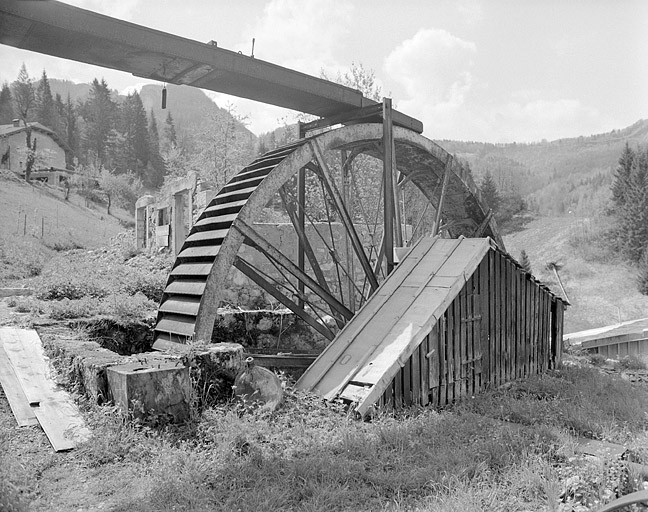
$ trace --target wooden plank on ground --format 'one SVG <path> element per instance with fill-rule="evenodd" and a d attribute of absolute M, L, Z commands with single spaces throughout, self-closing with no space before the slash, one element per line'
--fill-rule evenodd
<path fill-rule="evenodd" d="M 76 406 L 65 392 L 57 392 L 56 394 L 41 402 L 39 406 L 34 408 L 34 412 L 40 424 L 56 452 L 73 449 L 79 442 L 89 439 L 90 434 Z"/>
<path fill-rule="evenodd" d="M 66 392 L 57 388 L 50 376 L 50 369 L 44 354 L 41 342 L 36 331 L 24 329 L 0 328 L 0 337 L 13 369 L 27 399 L 33 405 L 32 410 L 55 450 L 60 451 L 72 449 L 80 440 L 89 439 L 90 431 L 85 427 L 84 422 L 75 404 Z"/>
<path fill-rule="evenodd" d="M 38 421 L 26 397 L 11 365 L 8 356 L 0 343 L 0 384 L 1 384 L 15 418 L 19 426 L 28 426 L 38 424 Z"/>
<path fill-rule="evenodd" d="M 47 394 L 49 390 L 46 378 L 49 374 L 49 368 L 45 360 L 40 340 L 35 331 L 5 327 L 1 327 L 0 332 L 0 338 L 23 391 L 27 399 L 29 405 L 38 405 Z"/>

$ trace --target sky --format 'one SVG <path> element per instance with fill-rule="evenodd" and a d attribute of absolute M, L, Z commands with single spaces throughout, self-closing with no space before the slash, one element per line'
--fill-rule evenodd
<path fill-rule="evenodd" d="M 432 139 L 452 139 L 488 142 L 531 142 L 602 133 L 626 127 L 648 115 L 648 0 L 403 0 L 399 2 L 384 0 L 104 0 L 64 0 L 73 5 L 202 42 L 216 40 L 220 47 L 251 54 L 251 40 L 255 38 L 254 57 L 316 76 L 343 73 L 354 63 L 374 72 L 384 95 L 392 98 L 397 109 L 424 122 L 424 135 Z M 0 82 L 15 80 L 23 61 L 32 77 L 38 78 L 45 68 L 49 77 L 84 82 L 103 77 L 111 88 L 124 92 L 148 82 L 127 73 L 87 65 L 0 45 Z M 228 105 L 247 118 L 248 128 L 259 135 L 295 119 L 295 112 L 212 92 L 208 93 L 222 107 Z"/>

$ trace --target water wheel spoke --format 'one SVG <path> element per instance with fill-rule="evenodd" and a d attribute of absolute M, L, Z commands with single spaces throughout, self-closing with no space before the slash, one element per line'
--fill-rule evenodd
<path fill-rule="evenodd" d="M 234 262 L 234 266 L 252 281 L 277 300 L 292 311 L 314 329 L 328 339 L 333 340 L 335 336 L 331 330 L 313 317 L 303 308 L 287 296 L 280 292 L 278 288 L 259 273 L 254 267 L 244 260 L 237 256 Z"/>
<path fill-rule="evenodd" d="M 298 213 L 297 210 L 284 186 L 282 186 L 279 191 L 282 202 L 300 242 L 300 249 L 303 250 L 319 285 L 327 294 L 332 295 L 332 294 L 317 258 L 303 227 L 303 220 Z M 343 327 L 346 322 L 333 312 L 336 310 L 332 307 L 331 312 L 337 323 L 339 328 Z M 304 272 L 303 263 L 297 267 Z"/>
<path fill-rule="evenodd" d="M 267 258 L 272 261 L 274 261 L 317 294 L 331 307 L 333 317 L 342 317 L 346 320 L 352 318 L 354 313 L 332 295 L 328 289 L 323 287 L 303 271 L 279 250 L 273 246 L 252 228 L 252 227 L 240 220 L 232 226 L 245 236 L 247 241 Z"/>
<path fill-rule="evenodd" d="M 323 178 L 323 182 L 339 213 L 343 224 L 350 238 L 352 245 L 357 256 L 370 284 L 372 292 L 376 290 L 378 286 L 378 282 L 362 245 L 360 238 L 353 225 L 352 220 L 344 204 L 343 199 L 336 186 L 329 168 L 325 161 L 318 145 L 317 141 L 313 140 L 310 145 L 319 167 L 319 171 L 318 175 Z"/>

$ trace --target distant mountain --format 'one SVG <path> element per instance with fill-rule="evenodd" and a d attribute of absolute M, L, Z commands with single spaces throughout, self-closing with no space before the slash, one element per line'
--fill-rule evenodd
<path fill-rule="evenodd" d="M 167 110 L 161 110 L 162 86 L 149 84 L 143 86 L 139 93 L 148 116 L 152 109 L 159 127 L 165 122 L 168 112 L 171 112 L 177 133 L 188 132 L 198 128 L 204 123 L 209 122 L 211 116 L 230 116 L 226 109 L 222 109 L 201 90 L 196 88 L 185 86 L 167 85 Z M 91 89 L 91 84 L 76 84 L 70 81 L 51 78 L 49 80 L 53 95 L 59 93 L 65 102 L 69 92 L 72 102 L 85 101 Z M 242 124 L 238 122 L 238 128 L 249 137 L 250 141 L 255 141 L 257 137 Z M 124 96 L 113 90 L 113 100 L 120 102 L 124 100 Z"/>
<path fill-rule="evenodd" d="M 77 84 L 68 80 L 64 80 L 48 78 L 53 97 L 60 93 L 63 102 L 66 102 L 68 93 L 72 101 L 75 105 L 78 101 L 84 101 L 88 96 L 91 86 L 90 84 L 86 83 Z"/>
<path fill-rule="evenodd" d="M 604 207 L 609 197 L 609 187 L 612 182 L 612 174 L 626 141 L 633 147 L 648 144 L 648 120 L 641 120 L 626 128 L 607 133 L 583 137 L 561 139 L 549 142 L 496 144 L 447 140 L 437 141 L 441 146 L 469 163 L 477 181 L 488 171 L 492 174 L 499 187 L 517 190 L 539 214 L 560 214 L 570 210 L 577 210 L 584 214 Z"/>

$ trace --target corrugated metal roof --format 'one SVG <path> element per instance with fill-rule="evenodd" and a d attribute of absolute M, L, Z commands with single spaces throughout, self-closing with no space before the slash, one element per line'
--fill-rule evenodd
<path fill-rule="evenodd" d="M 462 289 L 470 276 L 474 273 L 488 251 L 495 250 L 505 255 L 521 269 L 517 262 L 501 251 L 490 238 L 463 238 L 456 239 L 428 238 L 420 240 L 389 277 L 297 382 L 297 388 L 314 392 L 330 400 L 341 395 L 358 403 L 356 410 L 362 414 L 379 399 L 391 381 Z M 533 281 L 557 299 L 562 300 L 532 277 Z M 349 389 L 354 389 L 355 397 L 349 394 Z"/>

